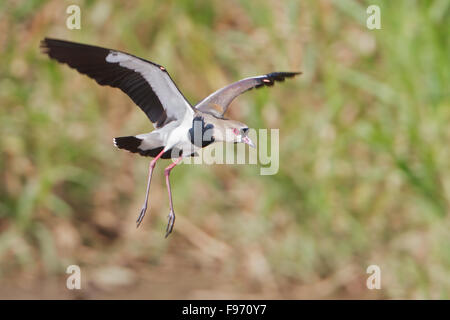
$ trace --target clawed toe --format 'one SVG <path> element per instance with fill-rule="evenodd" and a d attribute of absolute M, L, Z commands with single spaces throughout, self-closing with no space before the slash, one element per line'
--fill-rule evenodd
<path fill-rule="evenodd" d="M 165 238 L 167 238 L 170 234 L 172 232 L 175 220 L 175 214 L 171 211 L 168 216 L 168 225 L 167 223 Z"/>
<path fill-rule="evenodd" d="M 141 210 L 140 214 L 136 222 L 136 228 L 138 228 L 143 220 L 144 217 L 146 212 L 147 207 L 145 205 Z"/>

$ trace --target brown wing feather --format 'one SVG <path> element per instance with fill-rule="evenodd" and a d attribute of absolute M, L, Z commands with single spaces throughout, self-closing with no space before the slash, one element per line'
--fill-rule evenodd
<path fill-rule="evenodd" d="M 230 104 L 236 97 L 245 92 L 254 88 L 259 88 L 265 86 L 273 86 L 274 83 L 278 81 L 280 82 L 285 80 L 286 78 L 290 78 L 302 73 L 300 72 L 274 72 L 265 75 L 247 78 L 236 82 L 218 90 L 198 103 L 195 108 L 203 112 L 207 112 L 219 117 L 223 117 Z"/>

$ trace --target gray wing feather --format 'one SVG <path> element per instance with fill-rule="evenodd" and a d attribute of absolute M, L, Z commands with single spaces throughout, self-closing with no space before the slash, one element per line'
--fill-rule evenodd
<path fill-rule="evenodd" d="M 245 92 L 254 88 L 258 88 L 264 86 L 272 86 L 277 81 L 283 81 L 287 78 L 294 77 L 302 72 L 274 72 L 265 75 L 252 77 L 243 79 L 218 90 L 207 97 L 197 104 L 194 108 L 200 111 L 210 113 L 218 117 L 223 117 L 230 104 L 236 97 Z"/>

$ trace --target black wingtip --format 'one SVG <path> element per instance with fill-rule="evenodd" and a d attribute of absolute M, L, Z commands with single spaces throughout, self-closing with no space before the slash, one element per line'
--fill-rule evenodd
<path fill-rule="evenodd" d="M 39 47 L 42 53 L 47 54 L 49 50 L 48 41 L 47 43 L 48 38 L 45 38 L 40 41 L 40 45 Z"/>
<path fill-rule="evenodd" d="M 289 78 L 294 77 L 298 75 L 302 74 L 302 72 L 273 72 L 266 75 L 269 78 L 271 78 L 275 80 L 276 81 L 283 81 L 285 77 L 286 78 Z"/>
<path fill-rule="evenodd" d="M 260 83 L 255 86 L 255 88 L 259 88 L 265 86 L 273 86 L 275 82 L 282 82 L 287 78 L 291 78 L 296 76 L 302 74 L 302 72 L 274 72 L 267 74 L 262 78 Z"/>
<path fill-rule="evenodd" d="M 52 50 L 54 51 L 55 49 L 67 46 L 72 43 L 67 41 L 51 38 L 46 37 L 40 41 L 40 48 L 42 53 L 46 54 L 51 55 Z"/>
<path fill-rule="evenodd" d="M 48 49 L 49 48 L 53 45 L 59 42 L 65 42 L 62 40 L 54 39 L 52 38 L 46 37 L 40 41 L 40 48 L 44 48 Z"/>

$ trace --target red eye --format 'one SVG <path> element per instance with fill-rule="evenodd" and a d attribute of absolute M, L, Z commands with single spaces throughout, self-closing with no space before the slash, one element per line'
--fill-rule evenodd
<path fill-rule="evenodd" d="M 233 132 L 235 135 L 239 135 L 239 131 L 236 127 L 235 129 L 234 127 Z"/>

